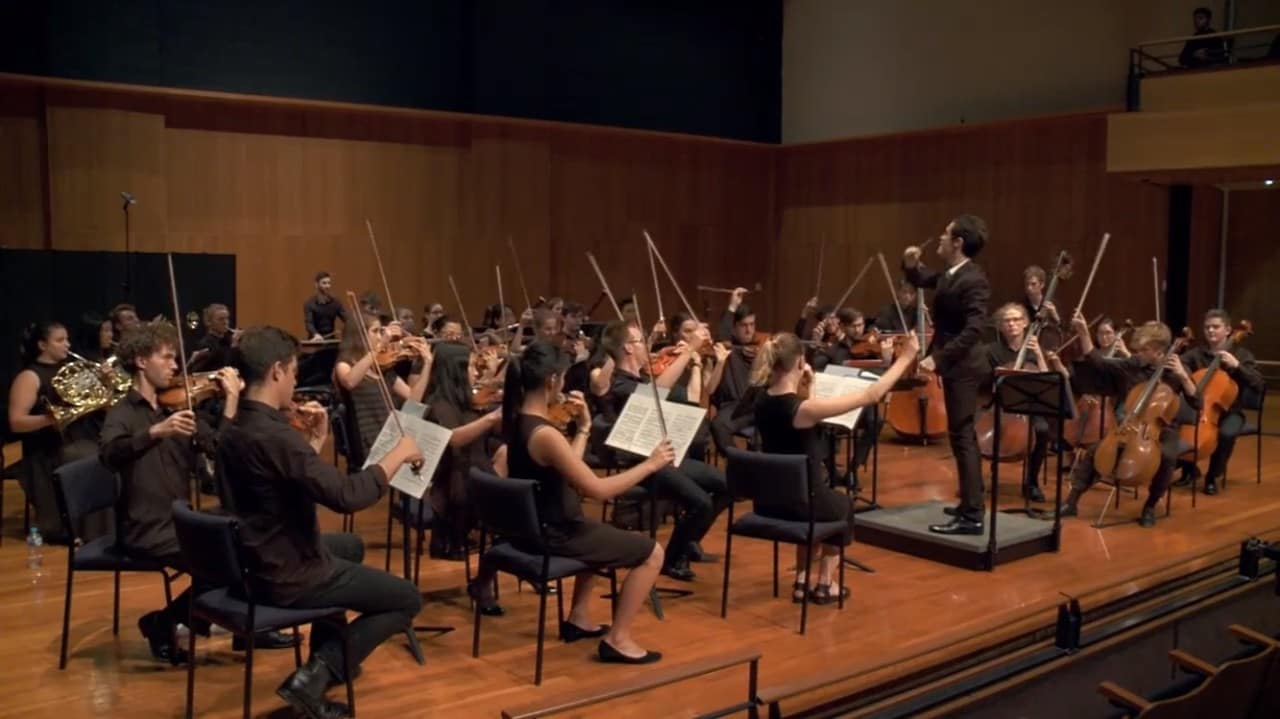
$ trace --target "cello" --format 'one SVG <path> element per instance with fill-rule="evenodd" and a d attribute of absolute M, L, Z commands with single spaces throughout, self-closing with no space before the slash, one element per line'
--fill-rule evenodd
<path fill-rule="evenodd" d="M 1174 421 L 1180 406 L 1180 398 L 1174 390 L 1161 381 L 1166 370 L 1165 359 L 1179 353 L 1192 336 L 1189 328 L 1184 328 L 1182 335 L 1162 357 L 1160 363 L 1146 382 L 1130 389 L 1125 401 L 1125 418 L 1113 428 L 1098 444 L 1094 456 L 1094 467 L 1100 476 L 1110 479 L 1118 486 L 1134 487 L 1149 484 L 1156 474 L 1162 461 L 1160 438 L 1160 432 Z"/>
<path fill-rule="evenodd" d="M 1182 455 L 1180 459 L 1191 460 L 1209 457 L 1217 447 L 1219 426 L 1222 415 L 1229 411 L 1239 395 L 1239 386 L 1224 372 L 1219 372 L 1222 357 L 1219 352 L 1208 366 L 1192 373 L 1191 378 L 1195 385 L 1203 407 L 1196 425 L 1185 425 L 1179 428 L 1180 441 L 1194 448 Z M 1224 346 L 1224 350 L 1232 349 L 1252 333 L 1252 323 L 1243 319 L 1231 334 Z"/>
<path fill-rule="evenodd" d="M 918 359 L 907 388 L 890 392 L 886 416 L 886 420 L 901 439 L 924 442 L 944 436 L 947 431 L 947 419 L 941 377 L 935 372 L 927 372 L 919 368 Z M 927 320 L 923 301 L 921 297 L 917 302 L 916 313 L 916 331 L 921 348 L 926 347 L 930 335 L 926 330 Z M 899 350 L 895 347 L 895 357 Z"/>

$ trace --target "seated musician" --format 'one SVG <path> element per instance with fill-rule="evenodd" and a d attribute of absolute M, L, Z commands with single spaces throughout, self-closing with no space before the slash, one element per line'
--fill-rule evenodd
<path fill-rule="evenodd" d="M 571 359 L 571 367 L 566 371 L 565 384 L 565 392 L 579 391 L 586 395 L 589 391 L 589 374 L 591 367 L 591 343 L 582 331 L 584 308 L 579 304 L 570 302 L 563 305 L 561 347 Z"/>
<path fill-rule="evenodd" d="M 232 365 L 233 352 L 239 332 L 230 328 L 230 310 L 225 304 L 215 303 L 204 308 L 202 316 L 206 332 L 194 348 L 188 370 L 194 372 L 218 369 Z"/>
<path fill-rule="evenodd" d="M 306 334 L 310 341 L 318 341 L 334 337 L 335 332 L 335 320 L 342 319 L 345 325 L 347 319 L 343 303 L 331 295 L 332 278 L 329 272 L 321 271 L 316 274 L 315 279 L 316 294 L 308 298 L 304 304 L 304 325 Z"/>
<path fill-rule="evenodd" d="M 987 344 L 985 353 L 992 371 L 1002 368 L 1009 369 L 1013 368 L 1029 324 L 1027 312 L 1023 304 L 1011 302 L 1002 306 L 995 314 L 999 334 L 996 340 Z M 1030 444 L 1022 487 L 1023 496 L 1035 502 L 1047 501 L 1037 481 L 1048 451 L 1053 436 L 1048 420 L 1044 417 L 1037 416 L 1028 418 L 1031 435 L 1028 439 Z M 1023 369 L 1040 372 L 1049 372 L 1049 367 L 1037 337 L 1030 337 L 1026 339 L 1027 355 L 1024 361 Z M 1015 417 L 1009 416 L 1002 421 L 1015 421 Z"/>
<path fill-rule="evenodd" d="M 116 355 L 116 342 L 113 322 L 109 318 L 97 323 L 93 346 L 94 351 L 85 353 L 89 358 L 98 361 L 105 361 Z"/>
<path fill-rule="evenodd" d="M 282 409 L 290 407 L 296 382 L 298 341 L 275 326 L 247 328 L 240 340 L 239 363 L 246 385 L 235 420 L 222 431 L 216 455 L 224 506 L 239 518 L 251 583 L 269 603 L 296 608 L 342 607 L 360 615 L 346 627 L 347 642 L 335 628 L 325 624 L 312 625 L 310 658 L 276 690 L 299 714 L 326 719 L 350 715 L 348 707 L 324 699 L 326 688 L 344 681 L 344 642 L 351 646 L 347 661 L 354 675 L 365 658 L 386 639 L 409 628 L 423 601 L 417 588 L 408 581 L 362 564 L 364 547 L 358 535 L 321 535 L 316 504 L 344 514 L 375 505 L 387 491 L 389 478 L 403 465 L 423 460 L 413 440 L 403 437 L 381 461 L 361 471 L 345 475 L 318 455 L 328 438 L 329 424 L 320 405 L 310 402 L 303 410 L 316 416 L 309 438 L 292 428 Z"/>
<path fill-rule="evenodd" d="M 413 336 L 419 334 L 417 328 L 415 315 L 411 309 L 407 307 L 398 307 L 395 313 L 395 319 L 399 324 L 404 334 Z"/>
<path fill-rule="evenodd" d="M 1224 309 L 1211 309 L 1204 314 L 1204 342 L 1182 354 L 1182 361 L 1190 373 L 1207 368 L 1216 356 L 1221 358 L 1219 367 L 1239 388 L 1235 402 L 1219 419 L 1217 445 L 1209 459 L 1208 470 L 1204 478 L 1204 493 L 1210 495 L 1217 494 L 1217 481 L 1224 475 L 1238 435 L 1246 422 L 1242 411 L 1247 393 L 1260 393 L 1264 386 L 1264 380 L 1256 365 L 1256 360 L 1247 348 L 1230 343 L 1231 318 Z M 1189 475 L 1199 472 L 1194 463 L 1186 460 L 1183 464 L 1184 474 Z"/>
<path fill-rule="evenodd" d="M 1109 317 L 1102 317 L 1095 328 L 1095 346 L 1105 358 L 1129 358 L 1131 354 L 1124 342 L 1123 338 L 1117 331 L 1114 320 Z"/>
<path fill-rule="evenodd" d="M 746 288 L 736 288 L 730 298 L 729 307 L 722 316 L 717 329 L 717 337 L 728 339 L 729 351 L 723 352 L 723 343 L 717 343 L 717 364 L 706 387 L 710 394 L 710 404 L 718 410 L 710 423 L 711 436 L 718 450 L 723 453 L 726 447 L 732 447 L 734 434 L 754 425 L 753 403 L 743 403 L 750 387 L 750 370 L 758 348 L 754 343 L 756 332 L 756 316 L 750 307 L 742 301 Z"/>
<path fill-rule="evenodd" d="M 22 471 L 19 478 L 24 494 L 35 509 L 34 524 L 47 543 L 64 543 L 76 538 L 65 536 L 53 484 L 53 473 L 60 465 L 96 453 L 96 441 L 101 425 L 101 410 L 96 410 L 60 428 L 51 413 L 51 406 L 68 407 L 67 402 L 59 395 L 52 382 L 62 368 L 71 363 L 69 334 L 60 322 L 45 321 L 31 324 L 22 336 L 22 367 L 12 379 L 8 399 L 8 427 L 22 442 Z M 111 532 L 112 520 L 105 511 L 88 517 L 82 526 L 74 529 L 75 534 L 86 541 Z"/>
<path fill-rule="evenodd" d="M 872 323 L 876 330 L 882 334 L 889 333 L 900 333 L 907 331 L 914 331 L 917 316 L 916 305 L 918 294 L 916 287 L 905 279 L 900 279 L 897 288 L 897 297 L 907 324 L 905 331 L 902 324 L 902 319 L 899 315 L 897 305 L 891 302 L 882 308 L 876 315 Z"/>
<path fill-rule="evenodd" d="M 172 519 L 172 501 L 190 499 L 190 479 L 197 466 L 197 451 L 212 459 L 218 432 L 190 410 L 182 409 L 169 414 L 159 404 L 159 392 L 170 387 L 177 370 L 177 329 L 169 323 L 153 322 L 139 325 L 125 333 L 118 349 L 122 367 L 132 371 L 133 386 L 122 400 L 107 412 L 98 444 L 101 462 L 120 476 L 121 487 L 116 514 L 121 548 L 133 556 L 158 561 L 168 567 L 189 573 L 188 563 L 180 550 Z M 138 624 L 154 658 L 165 661 L 186 661 L 185 652 L 173 645 L 175 625 L 187 622 L 191 593 L 210 589 L 198 585 L 178 596 L 165 608 L 142 615 Z M 228 423 L 236 414 L 242 382 L 234 369 L 225 366 L 216 376 L 225 396 L 219 425 Z M 255 638 L 255 646 L 262 648 L 292 647 L 292 637 L 274 633 Z"/>
<path fill-rule="evenodd" d="M 646 650 L 631 637 L 633 621 L 654 584 L 663 559 L 663 547 L 646 535 L 630 532 L 586 518 L 581 506 L 583 496 L 601 500 L 610 500 L 668 465 L 675 458 L 669 442 L 662 440 L 646 460 L 618 474 L 599 477 L 582 461 L 590 431 L 578 431 L 571 443 L 548 422 L 548 403 L 562 392 L 567 358 L 553 345 L 535 340 L 519 358 L 511 358 L 506 371 L 502 424 L 511 477 L 536 481 L 539 520 L 546 526 L 547 542 L 551 555 L 577 559 L 594 568 L 631 568 L 619 592 L 612 626 L 600 625 L 590 619 L 589 608 L 595 574 L 590 570 L 575 576 L 571 610 L 566 621 L 560 624 L 560 638 L 566 642 L 601 637 L 597 650 L 601 662 L 644 664 L 659 661 L 661 653 Z M 492 582 L 496 569 L 482 561 L 478 573 L 467 591 L 483 610 L 493 612 Z M 580 404 L 579 427 L 591 427 L 591 418 L 584 402 Z"/>
<path fill-rule="evenodd" d="M 880 359 L 886 367 L 893 361 L 893 344 L 889 341 L 868 342 L 870 338 L 875 336 L 868 330 L 864 313 L 852 308 L 843 308 L 836 313 L 840 323 L 840 332 L 836 340 L 845 348 L 845 358 L 840 360 Z M 878 403 L 864 408 L 854 427 L 854 440 L 853 467 L 865 467 L 875 443 L 883 428 L 885 421 Z M 871 368 L 866 370 L 874 374 L 882 374 L 883 368 Z"/>
<path fill-rule="evenodd" d="M 465 342 L 463 331 L 463 327 L 461 321 L 445 315 L 443 315 L 434 322 L 435 327 L 434 331 L 436 338 L 446 341 L 453 342 Z"/>
<path fill-rule="evenodd" d="M 125 332 L 141 323 L 135 306 L 127 303 L 121 303 L 112 308 L 109 313 L 113 328 L 115 342 L 118 343 Z"/>
<path fill-rule="evenodd" d="M 800 454 L 808 456 L 808 471 L 815 520 L 821 522 L 848 521 L 850 526 L 843 539 L 846 544 L 852 541 L 853 517 L 852 496 L 834 490 L 826 480 L 825 465 L 826 442 L 817 428 L 822 421 L 860 407 L 870 406 L 879 402 L 908 368 L 919 350 L 918 340 L 912 336 L 906 349 L 880 379 L 869 388 L 836 397 L 818 398 L 809 396 L 814 370 L 805 362 L 803 348 L 794 334 L 777 334 L 760 348 L 752 370 L 751 383 L 764 390 L 756 394 L 755 416 L 764 451 L 777 454 Z M 803 602 L 806 592 L 816 604 L 827 604 L 849 594 L 848 587 L 833 587 L 832 582 L 839 559 L 839 548 L 824 544 L 820 548 L 797 545 L 793 602 Z M 762 516 L 795 521 L 809 521 L 808 507 L 768 507 L 756 504 L 754 511 Z M 812 567 L 815 561 L 819 563 L 816 583 L 811 586 Z"/>
<path fill-rule="evenodd" d="M 1179 411 L 1173 423 L 1162 430 L 1159 439 L 1161 447 L 1161 462 L 1150 486 L 1147 500 L 1143 508 L 1139 522 L 1142 527 L 1153 527 L 1156 522 L 1155 507 L 1168 488 L 1178 455 L 1179 443 L 1177 425 L 1193 421 L 1201 402 L 1188 373 L 1177 355 L 1165 356 L 1173 342 L 1168 326 L 1158 322 L 1148 322 L 1135 329 L 1132 336 L 1133 354 L 1130 358 L 1107 360 L 1098 352 L 1091 339 L 1087 320 L 1078 311 L 1073 318 L 1073 328 L 1080 336 L 1084 357 L 1081 361 L 1110 384 L 1110 395 L 1117 398 L 1117 404 L 1122 404 L 1131 389 L 1147 381 L 1162 363 L 1166 370 L 1161 380 L 1177 393 L 1180 401 Z M 1061 509 L 1061 514 L 1068 517 L 1078 515 L 1078 498 L 1100 477 L 1094 467 L 1096 444 L 1072 468 L 1070 493 Z"/>
<path fill-rule="evenodd" d="M 439 327 L 437 321 L 445 317 L 445 312 L 442 304 L 434 302 L 424 306 L 422 319 L 423 335 L 427 337 L 436 337 Z"/>
<path fill-rule="evenodd" d="M 380 372 L 394 399 L 422 401 L 429 382 L 432 357 L 431 347 L 420 337 L 405 337 L 401 341 L 422 363 L 421 370 L 407 381 L 398 377 L 394 365 L 379 369 L 377 353 L 387 345 L 387 330 L 377 316 L 364 313 L 363 318 L 367 326 L 367 343 L 373 352 L 366 350 L 366 342 L 361 340 L 359 322 L 351 321 L 344 324 L 338 360 L 334 369 L 334 381 L 347 401 L 349 418 L 354 420 L 355 437 L 360 441 L 360 457 L 364 457 L 376 439 L 389 415 L 375 372 Z"/>
<path fill-rule="evenodd" d="M 1062 341 L 1062 334 L 1059 326 L 1061 321 L 1055 305 L 1052 301 L 1045 301 L 1046 273 L 1044 269 L 1036 265 L 1030 265 L 1024 271 L 1024 294 L 1021 302 L 1029 322 L 1039 319 L 1043 321 L 1039 341 L 1042 346 L 1050 350 L 1056 350 Z"/>
<path fill-rule="evenodd" d="M 703 552 L 700 543 L 719 515 L 732 502 L 723 472 L 694 458 L 692 448 L 680 466 L 665 467 L 654 475 L 654 489 L 671 498 L 683 511 L 670 538 L 662 574 L 681 581 L 692 581 L 696 576 L 689 566 L 690 561 L 708 561 L 712 558 Z M 643 363 L 645 355 L 640 327 L 632 323 L 614 322 L 605 331 L 604 344 L 608 357 L 600 367 L 591 371 L 590 387 L 603 421 L 597 440 L 602 453 L 604 439 L 637 387 L 650 381 Z M 682 376 L 688 371 L 700 376 L 702 360 L 698 350 L 706 339 L 705 331 L 696 328 L 687 335 L 691 341 L 678 343 L 678 353 L 671 365 L 654 380 L 658 387 L 672 388 L 671 401 L 696 401 L 693 382 L 677 389 Z M 695 325 L 691 319 L 685 325 Z"/>

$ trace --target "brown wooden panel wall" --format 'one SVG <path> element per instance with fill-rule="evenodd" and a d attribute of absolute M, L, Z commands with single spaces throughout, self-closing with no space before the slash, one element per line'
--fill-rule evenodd
<path fill-rule="evenodd" d="M 1226 263 L 1227 267 L 1227 282 L 1225 288 L 1226 307 L 1236 319 L 1246 318 L 1254 322 L 1255 334 L 1247 344 L 1260 359 L 1280 360 L 1280 316 L 1275 309 L 1277 293 L 1275 278 L 1280 277 L 1280 208 L 1280 191 L 1272 190 L 1232 191 L 1229 198 Z"/>
<path fill-rule="evenodd" d="M 1048 268 L 1058 250 L 1067 249 L 1076 259 L 1076 275 L 1061 288 L 1062 306 L 1075 305 L 1103 231 L 1113 235 L 1085 310 L 1087 316 L 1104 311 L 1137 320 L 1152 317 L 1151 256 L 1158 257 L 1162 268 L 1166 266 L 1168 196 L 1165 188 L 1110 176 L 1106 172 L 1106 116 L 1078 115 L 782 148 L 778 172 L 778 210 L 781 226 L 774 276 L 775 300 L 794 314 L 814 290 L 818 243 L 826 236 L 827 275 L 823 284 L 825 301 L 835 301 L 868 256 L 883 250 L 894 272 L 904 247 L 935 238 L 952 216 L 967 211 L 984 217 L 991 228 L 991 242 L 981 258 L 993 282 L 993 305 L 1020 296 L 1023 267 L 1034 263 Z M 867 277 L 851 298 L 856 307 L 875 309 L 891 301 L 882 272 Z"/>

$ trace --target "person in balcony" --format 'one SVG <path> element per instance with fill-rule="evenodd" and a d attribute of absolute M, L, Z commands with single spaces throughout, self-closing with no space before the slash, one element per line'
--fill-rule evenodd
<path fill-rule="evenodd" d="M 1193 39 L 1186 42 L 1179 56 L 1179 64 L 1186 68 L 1197 68 L 1228 63 L 1231 46 L 1229 39 L 1216 37 L 1201 39 Z M 1212 12 L 1209 8 L 1200 7 L 1193 10 L 1194 36 L 1211 35 L 1219 32 L 1211 26 Z"/>

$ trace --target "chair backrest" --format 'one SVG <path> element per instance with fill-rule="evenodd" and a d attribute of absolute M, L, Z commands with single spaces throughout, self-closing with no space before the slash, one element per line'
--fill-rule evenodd
<path fill-rule="evenodd" d="M 746 451 L 730 447 L 724 450 L 728 459 L 726 477 L 732 497 L 751 499 L 756 504 L 774 507 L 790 507 L 800 510 L 807 510 L 810 505 L 810 493 L 807 455 L 775 454 Z"/>
<path fill-rule="evenodd" d="M 1229 660 L 1220 665 L 1216 673 L 1190 692 L 1173 698 L 1156 702 L 1138 715 L 1144 719 L 1199 719 L 1206 716 L 1235 717 L 1247 717 L 1253 708 L 1265 679 L 1275 660 L 1276 652 L 1275 647 L 1269 647 L 1240 658 Z"/>
<path fill-rule="evenodd" d="M 1241 399 L 1241 405 L 1244 409 L 1262 412 L 1267 392 L 1265 383 L 1260 391 L 1256 391 L 1248 387 L 1240 387 Z"/>
<path fill-rule="evenodd" d="M 98 456 L 94 455 L 61 465 L 54 472 L 55 494 L 67 538 L 75 537 L 76 528 L 82 518 L 95 512 L 114 507 L 120 491 L 116 475 L 99 461 Z"/>
<path fill-rule="evenodd" d="M 190 574 L 214 586 L 235 588 L 247 591 L 241 556 L 241 549 L 237 518 L 227 515 L 216 515 L 194 511 L 184 500 L 173 501 L 174 525 L 181 550 L 188 563 Z"/>
<path fill-rule="evenodd" d="M 468 488 L 468 495 L 474 516 L 482 527 L 504 537 L 542 543 L 542 528 L 537 509 L 536 499 L 537 483 L 532 480 L 499 477 L 472 466 L 470 470 L 470 484 Z"/>

